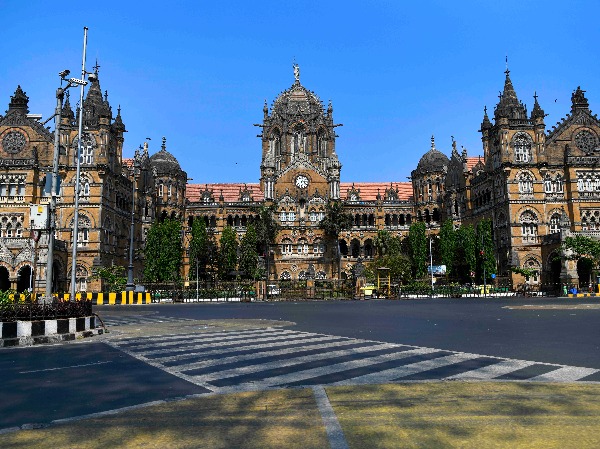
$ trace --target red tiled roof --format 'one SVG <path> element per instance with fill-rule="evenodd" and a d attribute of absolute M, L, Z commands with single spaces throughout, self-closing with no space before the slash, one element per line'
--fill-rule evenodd
<path fill-rule="evenodd" d="M 123 158 L 122 161 L 122 165 L 128 167 L 126 168 L 131 168 L 133 167 L 133 163 L 134 159 L 132 158 Z"/>
<path fill-rule="evenodd" d="M 347 199 L 348 191 L 353 187 L 361 192 L 359 194 L 361 200 L 368 201 L 375 201 L 378 193 L 383 197 L 384 197 L 386 189 L 390 188 L 390 186 L 398 190 L 399 198 L 402 201 L 406 201 L 411 199 L 413 195 L 412 182 L 365 182 L 340 182 L 340 195 L 342 199 Z"/>
<path fill-rule="evenodd" d="M 212 184 L 187 184 L 186 189 L 186 198 L 191 202 L 197 202 L 201 200 L 201 193 L 207 189 L 212 192 L 215 201 L 219 201 L 219 198 L 222 192 L 225 202 L 236 202 L 240 200 L 240 191 L 243 191 L 247 188 L 253 201 L 260 201 L 264 198 L 264 194 L 260 189 L 260 185 L 257 183 L 214 183 Z"/>
<path fill-rule="evenodd" d="M 483 160 L 481 156 L 469 156 L 471 157 L 467 157 L 467 169 L 470 171 L 481 159 L 483 163 Z"/>

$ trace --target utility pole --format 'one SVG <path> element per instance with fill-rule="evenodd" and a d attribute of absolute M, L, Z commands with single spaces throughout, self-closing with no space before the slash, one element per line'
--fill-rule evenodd
<path fill-rule="evenodd" d="M 78 136 L 78 142 L 76 162 L 76 170 L 74 200 L 75 198 L 73 225 L 72 248 L 71 284 L 70 295 L 70 300 L 74 300 L 76 293 L 76 263 L 78 239 L 79 196 L 80 184 L 81 160 L 82 142 L 83 138 L 82 133 L 82 124 L 84 112 L 83 106 L 84 96 L 84 92 L 86 72 L 85 68 L 87 41 L 87 34 L 88 28 L 84 26 L 84 37 L 82 61 L 82 66 L 80 90 L 79 115 Z"/>
<path fill-rule="evenodd" d="M 55 113 L 55 129 L 54 140 L 53 163 L 52 177 L 51 181 L 50 204 L 49 210 L 50 218 L 48 234 L 48 246 L 46 272 L 46 278 L 45 301 L 50 303 L 52 299 L 53 267 L 53 258 L 56 223 L 56 196 L 59 160 L 60 148 L 60 128 L 62 116 L 62 109 L 64 94 L 64 89 L 60 86 L 56 92 L 57 103 Z M 70 87 L 69 83 L 66 88 Z"/>

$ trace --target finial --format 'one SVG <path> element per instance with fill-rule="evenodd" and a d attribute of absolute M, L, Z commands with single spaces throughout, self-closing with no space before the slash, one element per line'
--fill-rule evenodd
<path fill-rule="evenodd" d="M 434 135 L 432 135 L 431 138 L 431 149 L 435 149 L 435 144 Z"/>
<path fill-rule="evenodd" d="M 487 115 L 487 106 L 484 106 L 484 115 Z"/>
<path fill-rule="evenodd" d="M 118 114 L 116 115 L 120 115 L 121 111 L 120 105 L 119 103 L 117 110 Z"/>
<path fill-rule="evenodd" d="M 99 71 L 100 66 L 101 67 L 98 63 L 98 59 L 96 57 L 96 62 L 94 68 L 93 66 L 94 72 L 95 73 L 93 74 L 98 75 Z"/>
<path fill-rule="evenodd" d="M 508 76 L 510 72 L 508 66 L 508 57 L 506 54 L 505 61 L 506 67 L 505 74 Z"/>
<path fill-rule="evenodd" d="M 161 150 L 165 151 L 166 149 L 166 136 L 165 138 L 163 135 L 162 140 Z"/>
<path fill-rule="evenodd" d="M 294 60 L 293 67 L 295 80 L 298 84 L 300 81 L 300 69 L 298 64 L 296 62 L 294 57 Z"/>
<path fill-rule="evenodd" d="M 533 97 L 536 103 L 537 103 L 538 95 L 537 97 L 537 93 L 538 92 L 534 91 L 534 95 Z"/>
<path fill-rule="evenodd" d="M 107 101 L 108 95 L 107 89 L 106 91 L 105 89 L 104 97 L 104 101 Z"/>

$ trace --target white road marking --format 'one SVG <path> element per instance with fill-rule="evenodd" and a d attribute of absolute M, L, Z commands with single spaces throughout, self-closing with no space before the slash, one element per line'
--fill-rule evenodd
<path fill-rule="evenodd" d="M 535 362 L 515 360 L 503 360 L 498 363 L 447 377 L 446 379 L 455 380 L 489 380 L 533 365 L 535 364 Z"/>
<path fill-rule="evenodd" d="M 218 391 L 228 393 L 242 391 L 252 391 L 266 389 L 274 386 L 298 382 L 320 376 L 346 371 L 357 368 L 366 367 L 376 364 L 410 357 L 416 355 L 439 352 L 434 349 L 423 348 L 388 354 L 325 366 L 267 378 L 253 382 L 242 383 L 229 387 L 221 387 Z M 332 383 L 332 385 L 344 384 L 344 382 Z"/>
<path fill-rule="evenodd" d="M 100 362 L 97 362 L 85 364 L 76 365 L 60 367 L 51 368 L 35 370 L 25 371 L 19 372 L 19 374 L 25 374 L 43 372 L 60 370 L 67 369 L 84 367 L 89 366 L 99 365 L 103 364 L 112 363 L 112 361 L 104 361 Z"/>
<path fill-rule="evenodd" d="M 398 378 L 404 377 L 433 369 L 458 363 L 480 357 L 480 355 L 464 353 L 458 353 L 451 355 L 437 358 L 407 365 L 361 376 L 335 383 L 331 385 L 377 384 L 390 382 Z"/>
<path fill-rule="evenodd" d="M 573 382 L 591 375 L 600 371 L 600 370 L 596 369 L 566 366 L 553 371 L 528 379 L 528 381 L 543 382 Z"/>

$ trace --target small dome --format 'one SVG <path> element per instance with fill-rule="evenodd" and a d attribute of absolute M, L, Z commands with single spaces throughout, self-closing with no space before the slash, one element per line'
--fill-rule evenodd
<path fill-rule="evenodd" d="M 449 162 L 448 157 L 444 154 L 436 149 L 433 136 L 432 137 L 432 144 L 431 148 L 420 160 L 415 171 L 417 173 L 446 172 Z"/>
<path fill-rule="evenodd" d="M 150 163 L 152 167 L 156 168 L 157 173 L 175 174 L 181 171 L 180 165 L 176 158 L 170 153 L 166 149 L 165 143 L 166 139 L 163 137 L 163 144 L 160 151 L 156 153 L 149 158 Z"/>

